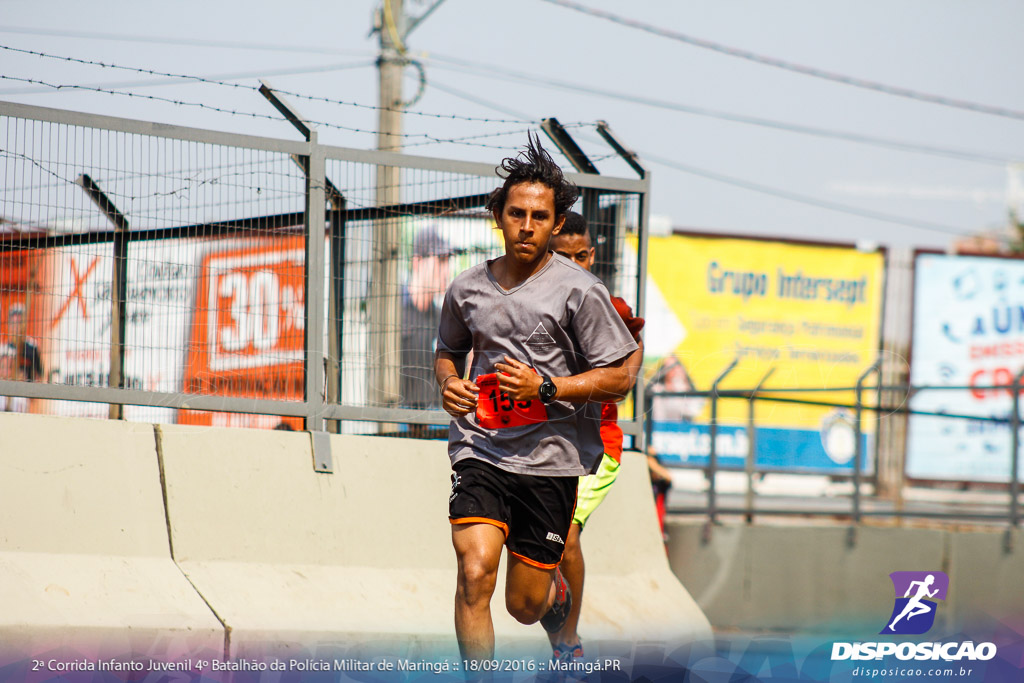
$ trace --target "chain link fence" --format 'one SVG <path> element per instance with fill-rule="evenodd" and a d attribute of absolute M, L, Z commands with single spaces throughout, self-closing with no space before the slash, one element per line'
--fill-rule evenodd
<path fill-rule="evenodd" d="M 438 403 L 432 368 L 440 300 L 452 278 L 467 267 L 503 253 L 503 245 L 484 204 L 499 182 L 493 165 L 318 145 L 314 131 L 307 142 L 237 135 L 0 102 L 0 360 L 0 408 L 52 414 L 227 426 L 422 434 L 449 422 Z M 596 273 L 637 311 L 643 311 L 646 204 L 649 180 L 573 173 L 597 247 Z M 625 433 L 640 436 L 639 417 L 630 406 L 643 405 L 642 388 L 622 415 Z M 495 162 L 518 151 L 511 147 L 495 153 Z"/>

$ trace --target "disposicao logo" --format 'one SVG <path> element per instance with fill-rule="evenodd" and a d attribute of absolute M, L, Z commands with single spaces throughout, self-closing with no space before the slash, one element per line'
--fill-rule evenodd
<path fill-rule="evenodd" d="M 945 600 L 949 585 L 949 577 L 941 571 L 896 571 L 889 575 L 894 587 L 896 596 L 893 609 L 886 626 L 879 634 L 917 635 L 927 633 L 933 626 L 938 606 L 936 600 Z"/>
<path fill-rule="evenodd" d="M 928 632 L 934 624 L 938 604 L 935 600 L 945 600 L 949 585 L 949 578 L 945 573 L 938 571 L 897 571 L 889 575 L 895 590 L 894 606 L 881 635 L 919 635 Z M 975 643 L 971 641 L 921 642 L 839 642 L 833 643 L 831 660 L 879 660 L 892 655 L 901 660 L 985 661 L 992 659 L 998 653 L 995 644 L 988 642 Z"/>

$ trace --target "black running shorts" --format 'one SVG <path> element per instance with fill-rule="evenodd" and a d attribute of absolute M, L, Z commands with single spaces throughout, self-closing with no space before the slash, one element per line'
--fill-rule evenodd
<path fill-rule="evenodd" d="M 561 560 L 575 507 L 578 477 L 555 477 L 515 474 L 500 469 L 486 462 L 471 457 L 453 464 L 452 486 L 449 504 L 449 517 L 452 524 L 489 523 L 504 531 L 508 551 L 529 565 L 544 569 L 554 569 Z"/>

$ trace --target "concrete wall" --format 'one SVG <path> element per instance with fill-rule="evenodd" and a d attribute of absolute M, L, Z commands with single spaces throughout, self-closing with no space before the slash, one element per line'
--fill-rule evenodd
<path fill-rule="evenodd" d="M 941 570 L 950 576 L 950 589 L 943 608 L 938 613 L 936 623 L 963 624 L 975 619 L 1019 615 L 1024 607 L 1024 592 L 1020 587 L 1020 577 L 1024 575 L 1024 537 L 1016 531 L 1011 553 L 1004 549 L 1003 530 L 961 532 L 932 529 L 860 527 L 854 545 L 847 544 L 847 525 L 812 525 L 792 520 L 776 525 L 727 524 L 713 528 L 709 542 L 703 542 L 704 524 L 697 521 L 670 521 L 668 525 L 671 567 L 716 628 L 753 630 L 770 629 L 822 632 L 862 624 L 880 631 L 893 606 L 893 588 L 887 574 L 903 570 Z"/>
<path fill-rule="evenodd" d="M 389 644 L 413 655 L 430 653 L 457 658 L 452 619 L 456 565 L 447 516 L 450 470 L 445 443 L 355 436 L 331 436 L 334 474 L 315 474 L 307 434 L 162 426 L 158 428 L 175 560 L 231 630 L 231 652 L 243 655 L 274 644 L 295 651 L 339 637 L 348 643 Z M 604 639 L 638 638 L 678 642 L 710 636 L 709 625 L 670 571 L 658 534 L 643 457 L 629 454 L 621 479 L 586 531 L 589 574 L 581 627 L 588 637 Z M 519 625 L 503 608 L 504 575 L 502 570 L 491 610 L 499 645 L 544 656 L 549 646 L 540 627 Z"/>
<path fill-rule="evenodd" d="M 118 651 L 157 652 L 184 652 L 223 651 L 223 627 L 171 559 L 153 428 L 148 425 L 0 413 L 0 630 L 0 643 L 24 652 L 58 646 L 88 649 L 98 644 Z"/>
<path fill-rule="evenodd" d="M 148 425 L 0 413 L 0 643 L 22 653 L 69 646 L 95 654 L 257 656 L 270 652 L 297 655 L 330 649 L 355 654 L 359 648 L 383 650 L 397 656 L 457 656 L 452 620 L 456 568 L 447 515 L 450 469 L 444 443 L 355 436 L 331 436 L 334 474 L 315 473 L 309 434 Z M 644 458 L 628 453 L 619 482 L 583 534 L 589 571 L 580 632 L 593 639 L 662 642 L 671 645 L 710 638 L 710 625 L 671 571 L 657 530 Z M 507 654 L 550 654 L 542 628 L 517 624 L 503 609 L 504 578 L 500 579 L 492 607 L 499 646 Z"/>

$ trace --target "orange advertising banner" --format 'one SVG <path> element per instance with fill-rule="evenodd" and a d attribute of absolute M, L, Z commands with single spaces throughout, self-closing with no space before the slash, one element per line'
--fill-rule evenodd
<path fill-rule="evenodd" d="M 270 399 L 302 400 L 304 388 L 303 360 L 304 352 L 304 242 L 300 236 L 209 252 L 202 258 L 184 372 L 184 392 Z M 180 411 L 179 423 L 231 426 L 272 427 L 282 422 L 296 429 L 302 429 L 300 418 Z"/>

